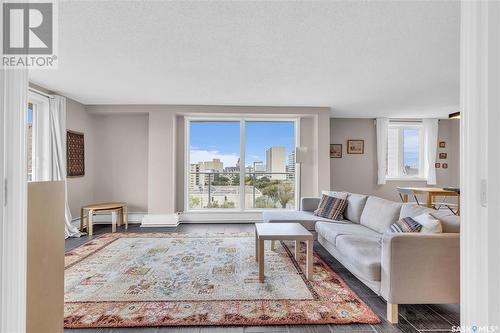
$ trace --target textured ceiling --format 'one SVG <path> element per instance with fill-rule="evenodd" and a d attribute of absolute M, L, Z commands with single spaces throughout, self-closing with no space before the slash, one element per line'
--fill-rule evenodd
<path fill-rule="evenodd" d="M 61 1 L 59 7 L 59 68 L 55 70 L 35 70 L 31 72 L 31 81 L 87 104 L 185 104 L 297 106 L 331 106 L 333 116 L 352 117 L 392 116 L 397 117 L 443 116 L 459 107 L 459 46 L 460 2 L 438 1 L 406 1 L 264 2 L 162 2 L 138 1 Z"/>

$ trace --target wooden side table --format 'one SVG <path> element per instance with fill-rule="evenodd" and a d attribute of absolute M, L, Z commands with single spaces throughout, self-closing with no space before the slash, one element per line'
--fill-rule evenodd
<path fill-rule="evenodd" d="M 264 240 L 272 240 L 272 249 L 274 249 L 274 242 L 278 240 L 288 240 L 295 241 L 295 258 L 298 262 L 299 256 L 299 252 L 300 242 L 304 241 L 307 245 L 306 270 L 305 274 L 308 280 L 312 280 L 313 264 L 313 235 L 300 224 L 298 223 L 256 223 L 256 232 L 256 260 L 258 261 L 259 273 L 259 281 L 264 283 Z"/>
<path fill-rule="evenodd" d="M 119 216 L 117 217 L 116 222 L 120 227 L 121 223 L 125 224 L 125 229 L 128 229 L 128 207 L 126 202 L 110 202 L 106 203 L 98 203 L 86 205 L 81 207 L 80 222 L 80 231 L 84 231 L 82 230 L 87 227 L 88 235 L 92 237 L 93 231 L 93 213 L 100 211 L 108 211 L 117 212 Z M 88 212 L 87 224 L 84 227 L 84 213 L 86 209 Z M 116 232 L 116 225 L 112 218 L 112 232 Z"/>

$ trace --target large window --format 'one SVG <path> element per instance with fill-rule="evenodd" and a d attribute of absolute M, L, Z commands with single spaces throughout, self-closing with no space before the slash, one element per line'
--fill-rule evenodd
<path fill-rule="evenodd" d="M 412 124 L 404 123 L 390 123 L 388 130 L 387 157 L 387 178 L 424 178 L 424 137 L 421 123 Z"/>
<path fill-rule="evenodd" d="M 276 120 L 228 119 L 221 120 L 189 119 L 187 123 L 188 157 L 187 165 L 188 169 L 186 183 L 187 188 L 186 203 L 189 210 L 228 209 L 236 210 L 267 209 L 296 209 L 296 166 L 294 153 L 296 144 L 296 123 L 292 120 Z"/>

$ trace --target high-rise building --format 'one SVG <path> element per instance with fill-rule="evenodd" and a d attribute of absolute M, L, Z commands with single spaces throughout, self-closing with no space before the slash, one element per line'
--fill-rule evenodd
<path fill-rule="evenodd" d="M 202 163 L 197 163 L 195 164 L 190 164 L 190 188 L 192 189 L 195 187 L 200 185 L 200 173 L 199 175 L 200 169 L 200 164 Z"/>
<path fill-rule="evenodd" d="M 253 171 L 256 172 L 266 172 L 266 168 L 265 164 L 261 161 L 254 161 L 253 164 Z"/>
<path fill-rule="evenodd" d="M 203 165 L 200 167 L 200 171 L 203 172 L 223 172 L 224 167 L 223 166 L 223 161 L 222 163 L 220 159 L 212 159 L 212 161 L 207 161 L 201 162 L 199 163 Z"/>
<path fill-rule="evenodd" d="M 211 161 L 205 161 L 190 165 L 190 187 L 194 188 L 195 186 L 206 185 L 208 184 L 209 175 L 206 173 L 219 173 L 223 172 L 223 162 L 220 161 L 220 159 L 214 159 Z"/>
<path fill-rule="evenodd" d="M 273 173 L 282 173 L 280 174 L 271 174 L 270 178 L 274 180 L 286 180 L 286 152 L 285 147 L 279 146 L 275 146 L 266 150 L 266 172 Z"/>
<path fill-rule="evenodd" d="M 288 160 L 287 171 L 288 173 L 286 178 L 290 180 L 295 178 L 296 161 L 295 156 L 295 152 L 293 152 L 288 156 Z"/>

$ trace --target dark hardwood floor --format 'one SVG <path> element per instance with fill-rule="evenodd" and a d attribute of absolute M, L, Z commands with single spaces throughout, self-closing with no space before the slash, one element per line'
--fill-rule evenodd
<path fill-rule="evenodd" d="M 128 332 L 159 333 L 239 333 L 326 333 L 349 332 L 363 333 L 368 332 L 449 332 L 453 326 L 459 326 L 459 305 L 399 305 L 399 325 L 392 325 L 385 320 L 386 302 L 363 284 L 326 251 L 319 243 L 315 243 L 314 249 L 367 305 L 381 318 L 382 323 L 375 325 L 364 324 L 350 325 L 296 325 L 278 326 L 234 327 L 164 327 L 142 328 L 112 328 L 90 329 L 66 329 L 65 333 L 124 333 Z M 141 228 L 137 225 L 130 225 L 128 232 L 172 232 L 195 233 L 222 232 L 226 233 L 241 232 L 254 232 L 254 224 L 182 224 L 175 228 Z M 88 235 L 83 237 L 67 239 L 65 245 L 65 250 L 69 251 L 79 246 L 89 240 Z M 107 225 L 95 225 L 93 238 L 107 232 L 111 232 L 111 227 Z M 124 232 L 122 228 L 118 228 L 118 232 Z"/>

